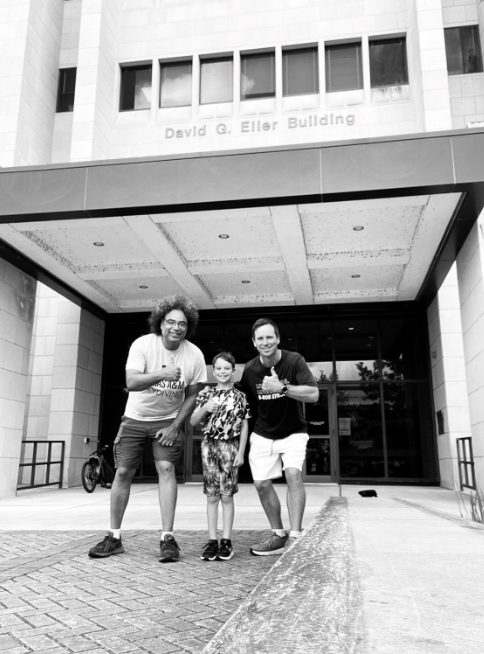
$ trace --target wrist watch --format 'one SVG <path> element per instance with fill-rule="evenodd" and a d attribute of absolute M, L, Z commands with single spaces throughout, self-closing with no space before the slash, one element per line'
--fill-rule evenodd
<path fill-rule="evenodd" d="M 287 395 L 288 391 L 289 390 L 287 385 L 284 383 L 281 388 L 280 391 L 281 394 L 283 395 Z"/>

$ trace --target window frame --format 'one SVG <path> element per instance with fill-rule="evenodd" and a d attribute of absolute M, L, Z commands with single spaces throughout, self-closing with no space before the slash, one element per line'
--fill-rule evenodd
<path fill-rule="evenodd" d="M 193 73 L 194 69 L 193 62 L 193 57 L 183 57 L 175 59 L 167 59 L 159 60 L 159 72 L 160 76 L 159 87 L 159 96 L 158 105 L 160 109 L 173 109 L 187 107 L 191 107 L 193 104 Z M 170 104 L 164 105 L 162 101 L 163 81 L 163 67 L 167 68 L 185 65 L 189 68 L 190 76 L 190 96 L 188 102 L 184 102 L 179 104 Z"/>
<path fill-rule="evenodd" d="M 56 113 L 71 113 L 74 109 L 77 72 L 77 67 L 68 67 L 64 68 L 60 68 L 59 71 L 57 88 L 56 107 Z M 68 74 L 74 71 L 72 85 L 73 83 L 73 92 L 66 92 L 65 89 Z M 69 104 L 67 100 L 72 94 L 72 103 Z M 61 93 L 61 87 L 64 86 L 64 89 Z M 69 110 L 69 106 L 73 107 Z"/>
<path fill-rule="evenodd" d="M 272 99 L 276 97 L 276 59 L 274 47 L 269 49 L 256 51 L 244 52 L 240 53 L 240 101 L 255 100 L 259 100 Z M 244 59 L 255 59 L 258 58 L 272 58 L 272 63 L 271 72 L 274 91 L 270 93 L 244 94 L 243 91 L 243 65 Z"/>
<path fill-rule="evenodd" d="M 446 52 L 447 71 L 449 76 L 459 75 L 480 74 L 484 71 L 482 52 L 482 48 L 479 29 L 479 25 L 473 24 L 471 25 L 465 25 L 449 27 L 444 29 L 445 48 Z M 462 32 L 471 29 L 475 47 L 477 48 L 476 57 L 477 63 L 480 70 L 472 71 L 464 71 L 464 53 L 462 47 Z M 459 40 L 460 50 L 458 54 L 462 64 L 463 69 L 457 72 L 451 71 L 450 68 L 451 61 L 449 55 L 449 50 L 450 40 L 446 37 L 452 32 L 459 30 Z"/>
<path fill-rule="evenodd" d="M 233 52 L 229 54 L 217 55 L 206 55 L 200 56 L 199 87 L 199 105 L 222 104 L 230 103 L 234 101 L 234 57 Z M 230 98 L 226 100 L 204 101 L 202 100 L 203 82 L 203 65 L 209 63 L 216 63 L 219 62 L 231 62 Z"/>
<path fill-rule="evenodd" d="M 135 107 L 135 95 L 133 98 L 133 107 L 131 108 L 124 106 L 124 100 L 126 80 L 126 73 L 135 71 L 150 70 L 151 72 L 151 89 L 153 89 L 153 66 L 151 62 L 147 63 L 125 64 L 120 64 L 121 74 L 120 93 L 119 110 L 120 112 L 139 111 L 151 110 L 151 104 L 147 107 Z"/>
<path fill-rule="evenodd" d="M 393 35 L 373 37 L 369 38 L 368 46 L 370 77 L 370 88 L 372 89 L 385 88 L 397 86 L 407 86 L 409 83 L 407 46 L 407 40 L 406 35 Z M 399 41 L 401 42 L 403 57 L 403 65 L 404 81 L 387 83 L 373 83 L 373 74 L 372 45 L 380 45 L 385 44 L 389 45 Z"/>
<path fill-rule="evenodd" d="M 358 91 L 364 89 L 363 58 L 362 43 L 361 38 L 346 42 L 329 42 L 325 43 L 325 80 L 326 84 L 325 93 L 333 93 L 353 91 Z M 352 48 L 354 47 L 357 54 L 356 59 L 356 72 L 359 83 L 359 86 L 337 89 L 329 88 L 330 81 L 332 76 L 328 74 L 331 70 L 331 56 L 328 56 L 332 50 L 347 48 Z"/>
<path fill-rule="evenodd" d="M 296 97 L 304 95 L 316 95 L 320 93 L 319 56 L 319 49 L 318 44 L 310 44 L 306 45 L 301 45 L 286 47 L 282 47 L 282 97 Z M 287 67 L 286 62 L 291 55 L 309 51 L 314 53 L 314 66 L 312 70 L 312 78 L 313 76 L 315 90 L 310 91 L 306 91 L 302 93 L 290 93 L 288 88 L 289 84 L 290 72 Z"/>

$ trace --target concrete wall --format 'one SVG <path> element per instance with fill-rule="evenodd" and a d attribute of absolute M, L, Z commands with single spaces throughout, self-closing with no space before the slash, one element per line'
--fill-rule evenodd
<path fill-rule="evenodd" d="M 29 368 L 29 358 L 33 325 L 36 281 L 0 258 L 0 497 L 9 497 L 15 494 L 17 485 L 18 465 L 20 460 Z"/>
<path fill-rule="evenodd" d="M 484 491 L 484 246 L 483 237 L 484 221 L 482 214 L 475 224 L 457 258 L 457 265 L 465 361 L 470 419 L 477 479 L 479 488 Z"/>
<path fill-rule="evenodd" d="M 437 434 L 437 439 L 441 485 L 446 488 L 452 489 L 458 487 L 459 479 L 457 461 L 456 438 L 471 436 L 461 321 L 460 316 L 460 306 L 456 266 L 454 265 L 428 311 L 429 332 L 435 412 L 442 411 L 444 420 L 444 434 Z"/>
<path fill-rule="evenodd" d="M 1 0 L 0 5 L 0 114 L 0 165 L 7 166 L 50 163 L 51 158 L 59 56 L 64 2 L 60 0 Z"/>

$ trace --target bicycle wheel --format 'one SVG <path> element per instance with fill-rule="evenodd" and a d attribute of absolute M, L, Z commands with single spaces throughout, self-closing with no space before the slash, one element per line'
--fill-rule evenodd
<path fill-rule="evenodd" d="M 95 490 L 97 482 L 96 467 L 92 462 L 88 461 L 83 464 L 81 475 L 82 484 L 84 488 L 87 493 L 91 493 Z"/>

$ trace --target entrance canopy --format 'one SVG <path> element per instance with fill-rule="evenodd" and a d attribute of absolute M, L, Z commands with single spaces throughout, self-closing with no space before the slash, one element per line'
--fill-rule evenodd
<path fill-rule="evenodd" d="M 119 313 L 150 310 L 158 297 L 175 292 L 189 295 L 202 309 L 280 305 L 303 305 L 363 302 L 430 301 L 443 280 L 484 204 L 484 130 L 466 130 L 431 134 L 283 148 L 4 169 L 0 173 L 0 255 L 60 292 L 98 312 Z"/>

